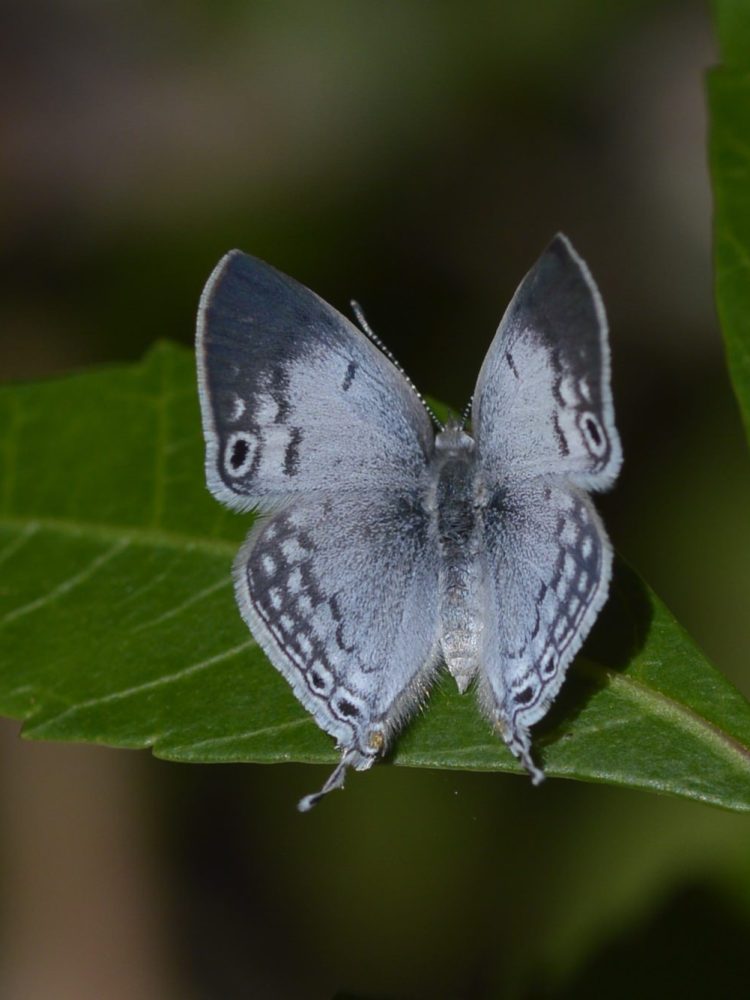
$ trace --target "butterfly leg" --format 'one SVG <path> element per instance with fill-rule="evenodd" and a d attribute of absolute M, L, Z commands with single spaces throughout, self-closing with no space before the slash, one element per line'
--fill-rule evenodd
<path fill-rule="evenodd" d="M 518 758 L 530 776 L 534 785 L 539 785 L 545 778 L 544 771 L 535 764 L 531 751 L 531 741 L 529 729 L 522 725 L 514 725 L 498 720 L 497 727 L 502 738 L 513 755 Z"/>
<path fill-rule="evenodd" d="M 306 812 L 313 808 L 325 795 L 336 789 L 343 789 L 345 780 L 346 769 L 351 767 L 357 770 L 365 770 L 371 767 L 376 759 L 376 754 L 363 754 L 357 747 L 345 750 L 339 763 L 319 791 L 305 796 L 300 800 L 297 807 L 300 812 Z"/>

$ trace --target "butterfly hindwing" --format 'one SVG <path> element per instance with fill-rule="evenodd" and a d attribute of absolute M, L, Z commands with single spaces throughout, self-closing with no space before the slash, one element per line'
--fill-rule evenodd
<path fill-rule="evenodd" d="M 542 775 L 531 759 L 528 728 L 543 717 L 560 688 L 569 665 L 589 631 L 607 596 L 612 560 L 610 545 L 590 498 L 584 492 L 551 479 L 539 478 L 522 483 L 515 482 L 495 489 L 489 497 L 484 516 L 484 553 L 487 587 L 487 608 L 479 683 L 480 703 L 491 721 L 496 722 L 509 746 L 537 779 Z"/>
<path fill-rule="evenodd" d="M 334 736 L 343 752 L 342 762 L 325 789 L 340 785 L 346 765 L 366 769 L 387 746 L 394 731 L 424 697 L 436 660 L 438 630 L 437 553 L 425 510 L 414 493 L 403 489 L 375 498 L 365 506 L 354 493 L 320 500 L 296 500 L 255 526 L 235 562 L 235 589 L 241 613 L 264 650 L 322 729 Z"/>

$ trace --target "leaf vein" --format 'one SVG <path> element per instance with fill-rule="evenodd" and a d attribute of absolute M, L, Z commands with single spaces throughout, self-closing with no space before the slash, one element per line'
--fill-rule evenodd
<path fill-rule="evenodd" d="M 225 574 L 221 579 L 217 580 L 202 590 L 190 595 L 188 598 L 152 619 L 142 623 L 132 629 L 134 633 L 150 628 L 176 617 L 183 612 L 212 594 L 229 586 L 232 580 Z"/>
<path fill-rule="evenodd" d="M 62 721 L 87 710 L 129 699 L 134 696 L 164 687 L 197 674 L 239 654 L 256 645 L 253 639 L 248 639 L 236 646 L 172 673 L 126 688 L 79 702 L 64 711 L 34 727 L 34 735 L 41 735 L 56 726 Z"/>
<path fill-rule="evenodd" d="M 310 717 L 298 719 L 283 723 L 279 723 L 245 732 L 218 737 L 213 737 L 198 741 L 192 742 L 183 746 L 169 746 L 170 752 L 191 752 L 233 743 L 240 740 L 252 739 L 261 736 L 273 735 L 303 726 L 314 725 L 314 719 Z M 160 743 L 168 739 L 171 734 L 166 733 L 159 738 Z"/>
<path fill-rule="evenodd" d="M 684 730 L 699 738 L 704 744 L 708 742 L 736 767 L 745 772 L 750 771 L 750 748 L 724 731 L 693 709 L 671 697 L 629 676 L 585 660 L 581 665 L 584 670 L 599 677 L 605 676 L 610 686 L 633 702 L 637 703 L 642 710 L 662 717 Z"/>
<path fill-rule="evenodd" d="M 64 581 L 57 585 L 45 594 L 27 603 L 8 612 L 0 621 L 0 627 L 41 609 L 72 590 L 89 579 L 104 565 L 128 547 L 129 539 L 120 539 L 112 544 L 109 549 L 95 557 L 90 563 Z"/>
<path fill-rule="evenodd" d="M 231 558 L 236 554 L 238 541 L 225 541 L 198 536 L 193 536 L 147 527 L 99 524 L 92 522 L 80 522 L 51 518 L 34 518 L 33 523 L 38 529 L 53 532 L 75 538 L 85 538 L 112 542 L 122 540 L 125 535 L 130 543 L 182 551 L 202 551 L 212 555 Z M 15 529 L 27 527 L 30 520 L 23 518 L 3 518 L 0 522 L 0 526 Z"/>
<path fill-rule="evenodd" d="M 39 528 L 38 524 L 30 523 L 23 530 L 10 541 L 8 545 L 0 551 L 0 564 L 4 563 L 14 555 L 38 532 Z"/>

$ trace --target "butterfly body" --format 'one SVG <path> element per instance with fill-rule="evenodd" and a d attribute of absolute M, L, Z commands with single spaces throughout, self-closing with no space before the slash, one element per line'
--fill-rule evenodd
<path fill-rule="evenodd" d="M 440 625 L 440 647 L 444 661 L 462 693 L 467 689 L 479 667 L 483 612 L 482 521 L 483 490 L 474 458 L 475 448 L 473 439 L 460 428 L 449 426 L 436 436 L 435 451 L 431 465 L 434 498 L 429 506 L 433 519 L 433 529 L 439 555 Z"/>
<path fill-rule="evenodd" d="M 235 561 L 235 590 L 240 611 L 256 639 L 303 704 L 342 748 L 342 760 L 322 790 L 299 805 L 306 810 L 324 793 L 342 785 L 346 766 L 364 770 L 390 745 L 397 730 L 423 700 L 442 661 L 463 693 L 475 679 L 480 706 L 536 782 L 543 776 L 532 755 L 529 728 L 545 714 L 605 598 L 611 570 L 611 549 L 587 491 L 611 486 L 622 460 L 611 401 L 606 323 L 601 300 L 588 270 L 564 237 L 557 236 L 519 287 L 479 372 L 470 431 L 454 422 L 437 430 L 414 388 L 376 344 L 310 291 L 262 262 L 234 250 L 221 261 L 205 288 L 199 313 L 197 349 L 209 489 L 228 506 L 262 513 Z"/>

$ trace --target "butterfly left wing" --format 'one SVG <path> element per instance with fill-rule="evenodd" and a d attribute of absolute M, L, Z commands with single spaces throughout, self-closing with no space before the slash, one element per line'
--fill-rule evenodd
<path fill-rule="evenodd" d="M 569 665 L 592 626 L 607 596 L 612 564 L 611 547 L 590 498 L 583 491 L 548 478 L 497 486 L 489 495 L 484 518 L 486 605 L 478 694 L 481 707 L 537 784 L 544 775 L 531 758 L 529 727 L 543 717 L 560 688 Z"/>

